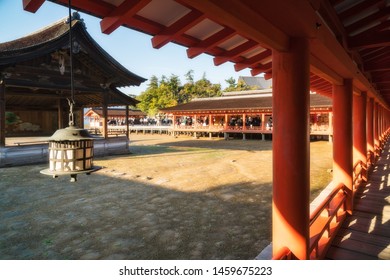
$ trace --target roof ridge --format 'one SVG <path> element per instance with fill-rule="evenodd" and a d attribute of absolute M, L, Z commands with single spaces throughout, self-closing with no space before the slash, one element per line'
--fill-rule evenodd
<path fill-rule="evenodd" d="M 55 26 L 60 25 L 60 23 L 67 23 L 67 21 L 69 17 L 67 16 L 65 17 L 60 19 L 50 24 L 36 30 L 23 36 L 16 39 L 14 40 L 18 40 L 27 37 L 35 35 L 40 33 Z"/>

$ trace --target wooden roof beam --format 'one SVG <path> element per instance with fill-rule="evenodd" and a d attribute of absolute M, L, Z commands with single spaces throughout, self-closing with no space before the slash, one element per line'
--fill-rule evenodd
<path fill-rule="evenodd" d="M 390 14 L 390 7 L 386 7 L 386 8 L 381 9 L 377 12 L 369 16 L 368 16 L 363 19 L 356 22 L 346 27 L 347 33 L 350 34 L 357 31 L 362 28 L 376 22 L 382 22 L 382 21 L 387 19 L 389 14 Z"/>
<path fill-rule="evenodd" d="M 122 25 L 126 20 L 126 18 L 130 18 L 136 14 L 140 10 L 152 1 L 150 0 L 126 0 L 117 7 L 101 20 L 100 24 L 102 32 L 106 34 L 109 34 Z"/>
<path fill-rule="evenodd" d="M 390 82 L 390 72 L 388 71 L 389 72 L 384 72 L 384 73 L 380 75 L 376 75 L 376 76 L 372 78 L 373 83 L 386 83 Z"/>
<path fill-rule="evenodd" d="M 369 9 L 372 7 L 378 6 L 384 2 L 384 0 L 373 0 L 369 1 L 362 1 L 362 2 L 355 5 L 349 9 L 346 10 L 340 13 L 339 16 L 340 18 L 345 20 L 346 19 L 360 13 L 365 10 Z"/>
<path fill-rule="evenodd" d="M 370 62 L 368 61 L 375 60 L 385 58 L 389 56 L 390 52 L 390 47 L 380 47 L 382 48 L 368 49 L 366 50 L 372 50 L 372 51 L 362 54 L 362 56 L 365 62 Z"/>
<path fill-rule="evenodd" d="M 234 67 L 236 71 L 240 71 L 244 69 L 255 65 L 255 64 L 260 62 L 260 61 L 265 59 L 271 56 L 272 55 L 272 51 L 270 50 L 266 50 L 248 59 L 243 60 L 242 62 L 238 63 L 235 64 Z"/>
<path fill-rule="evenodd" d="M 254 68 L 251 70 L 251 74 L 252 76 L 256 76 L 256 75 L 269 71 L 273 70 L 272 69 L 272 62 L 269 62 L 269 63 L 262 65 L 259 66 Z"/>
<path fill-rule="evenodd" d="M 183 3 L 187 6 L 191 6 L 204 13 L 207 17 L 220 24 L 226 22 L 231 23 L 231 26 L 235 26 L 237 32 L 246 38 L 251 39 L 261 44 L 268 49 L 275 49 L 281 51 L 287 51 L 289 48 L 289 37 L 283 32 L 269 21 L 257 13 L 249 7 L 242 1 L 230 0 L 223 0 L 225 1 L 215 0 L 202 1 L 196 0 L 177 0 L 178 2 Z M 256 25 L 252 24 L 256 21 Z"/>
<path fill-rule="evenodd" d="M 177 21 L 168 27 L 167 27 L 158 34 L 155 35 L 152 39 L 152 44 L 154 48 L 160 48 L 170 42 L 174 40 L 181 35 L 186 31 L 200 22 L 205 19 L 205 15 L 196 10 L 193 10 L 187 14 Z"/>
<path fill-rule="evenodd" d="M 189 58 L 193 58 L 215 47 L 219 44 L 229 39 L 235 35 L 236 33 L 235 31 L 229 28 L 225 28 L 201 42 L 187 49 L 187 55 Z"/>
<path fill-rule="evenodd" d="M 214 57 L 213 62 L 214 60 L 214 65 L 218 66 L 228 61 L 234 61 L 234 59 L 239 57 L 240 55 L 253 49 L 257 47 L 258 47 L 258 43 L 255 42 L 251 40 L 248 41 L 228 51 L 226 51 L 222 53 L 218 56 Z"/>
<path fill-rule="evenodd" d="M 319 9 L 318 11 L 323 19 L 325 20 L 327 24 L 331 29 L 339 40 L 344 41 L 346 37 L 346 33 L 343 25 L 341 21 L 334 8 L 329 1 L 320 1 Z"/>
<path fill-rule="evenodd" d="M 164 26 L 160 24 L 140 16 L 136 14 L 136 15 L 133 16 L 128 18 L 125 18 L 123 25 L 133 29 L 140 29 L 144 32 L 148 34 L 156 34 L 158 33 L 165 28 Z"/>
<path fill-rule="evenodd" d="M 352 37 L 349 38 L 348 42 L 348 46 L 351 48 L 369 48 L 386 47 L 390 46 L 390 40 L 387 38 L 390 38 L 390 30 L 386 30 L 388 31 L 383 31 L 379 33 L 374 33 L 366 34 L 366 33 Z"/>
<path fill-rule="evenodd" d="M 390 71 L 390 61 L 389 59 L 387 60 L 383 60 L 376 62 L 371 62 L 364 64 L 364 71 L 372 72 L 373 71 Z"/>
<path fill-rule="evenodd" d="M 35 13 L 42 5 L 45 1 L 46 0 L 23 0 L 23 9 L 30 12 Z"/>
<path fill-rule="evenodd" d="M 310 59 L 310 71 L 314 74 L 321 78 L 326 80 L 336 85 L 343 85 L 343 78 L 335 72 L 329 67 L 320 61 L 318 58 L 311 54 Z"/>

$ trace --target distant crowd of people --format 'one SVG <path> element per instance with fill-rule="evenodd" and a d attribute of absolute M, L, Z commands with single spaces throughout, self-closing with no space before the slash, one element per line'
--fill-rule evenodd
<path fill-rule="evenodd" d="M 192 126 L 196 127 L 213 125 L 214 126 L 225 126 L 225 119 L 223 116 L 219 117 L 213 117 L 210 121 L 208 116 L 201 116 L 196 119 L 190 116 L 182 116 L 177 118 L 176 119 L 175 124 L 178 126 Z M 262 124 L 262 119 L 258 116 L 252 117 L 250 116 L 245 118 L 245 126 L 250 127 L 260 127 Z M 239 116 L 231 116 L 229 119 L 227 124 L 228 126 L 241 127 L 244 125 L 243 117 Z M 272 121 L 272 117 L 269 117 L 266 126 L 267 129 L 271 130 L 273 125 Z"/>
<path fill-rule="evenodd" d="M 128 121 L 129 125 L 133 126 L 134 125 L 157 126 L 162 125 L 169 125 L 173 122 L 172 121 L 166 118 L 161 119 L 157 118 L 143 117 L 140 118 L 136 117 L 130 117 Z M 117 126 L 122 125 L 126 125 L 125 119 L 113 118 L 109 120 L 108 121 L 108 125 Z"/>

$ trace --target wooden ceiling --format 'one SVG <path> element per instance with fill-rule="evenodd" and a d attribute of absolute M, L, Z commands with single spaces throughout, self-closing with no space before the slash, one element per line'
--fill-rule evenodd
<path fill-rule="evenodd" d="M 332 95 L 332 84 L 342 84 L 345 78 L 352 79 L 355 93 L 366 92 L 384 106 L 389 107 L 390 97 L 390 0 L 298 0 L 294 1 L 278 0 L 204 0 L 72 0 L 73 9 L 101 18 L 101 31 L 107 34 L 114 32 L 121 25 L 153 36 L 151 42 L 154 48 L 160 48 L 171 42 L 187 47 L 187 56 L 192 59 L 203 53 L 211 55 L 216 66 L 231 61 L 237 71 L 247 68 L 251 69 L 252 76 L 264 73 L 266 78 L 272 78 L 272 50 L 284 51 L 288 50 L 290 37 L 305 37 L 310 40 L 311 58 L 311 90 L 328 96 Z M 34 12 L 44 5 L 45 0 L 23 0 L 25 10 Z M 69 0 L 49 0 L 52 2 L 67 6 Z"/>

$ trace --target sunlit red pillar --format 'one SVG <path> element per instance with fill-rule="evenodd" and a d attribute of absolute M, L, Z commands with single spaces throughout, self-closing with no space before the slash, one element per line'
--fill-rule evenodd
<path fill-rule="evenodd" d="M 284 247 L 289 248 L 297 259 L 307 259 L 309 243 L 309 194 L 310 190 L 309 143 L 309 45 L 307 40 L 302 38 L 292 38 L 289 52 L 273 51 L 273 222 L 272 229 L 273 255 Z"/>
<path fill-rule="evenodd" d="M 367 147 L 368 155 L 370 162 L 371 163 L 372 163 L 374 154 L 374 133 L 373 124 L 374 104 L 374 99 L 372 98 L 370 98 L 367 104 Z"/>
<path fill-rule="evenodd" d="M 378 153 L 380 145 L 379 134 L 379 112 L 378 114 L 379 109 L 379 105 L 376 101 L 374 104 L 374 146 L 375 154 L 376 156 L 380 155 Z"/>
<path fill-rule="evenodd" d="M 367 151 L 366 128 L 366 106 L 367 100 L 366 94 L 367 93 L 363 92 L 359 95 L 353 95 L 353 162 L 354 164 L 360 160 L 362 162 L 365 167 L 367 163 Z M 362 178 L 366 178 L 366 174 L 364 173 Z"/>
<path fill-rule="evenodd" d="M 348 213 L 352 214 L 353 206 L 352 172 L 353 166 L 353 154 L 352 123 L 352 80 L 348 79 L 344 79 L 344 85 L 333 85 L 333 103 L 334 125 L 334 129 L 333 136 L 334 134 L 333 151 L 333 180 L 335 184 L 343 183 L 347 188 L 347 197 L 346 206 Z"/>

